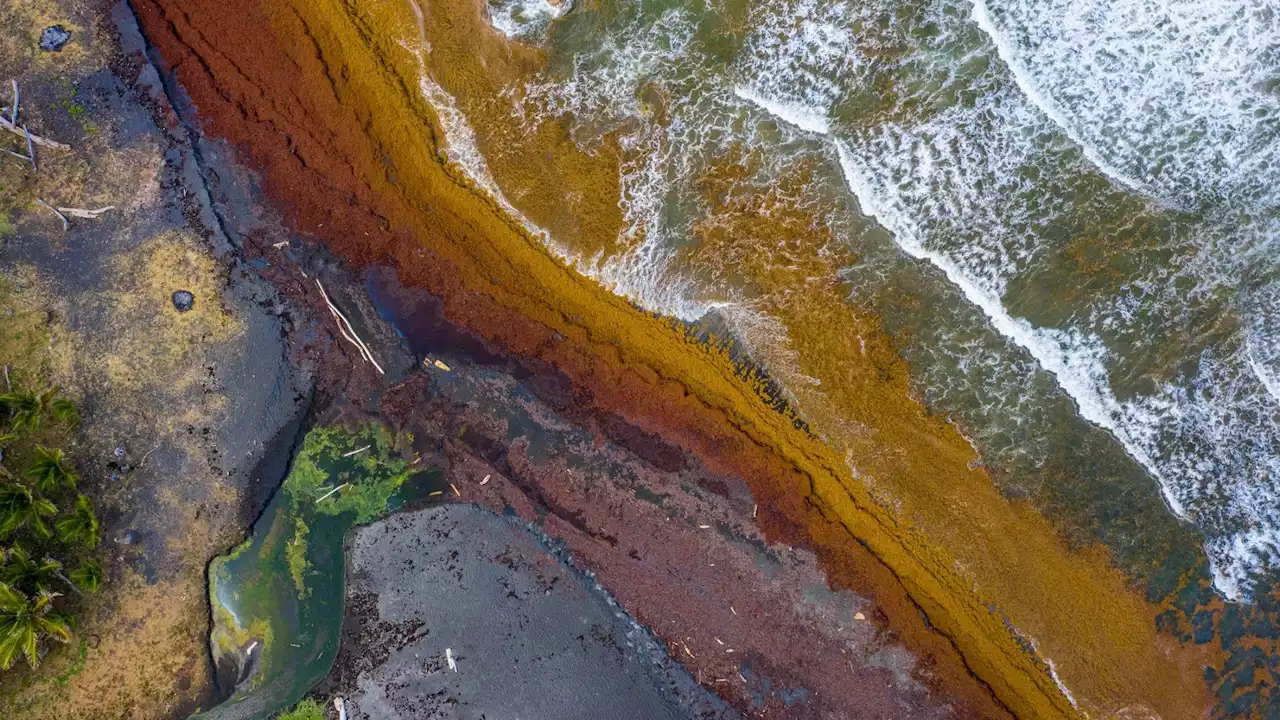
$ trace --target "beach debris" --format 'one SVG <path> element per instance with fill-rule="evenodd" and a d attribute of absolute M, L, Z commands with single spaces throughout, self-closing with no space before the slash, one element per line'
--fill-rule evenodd
<path fill-rule="evenodd" d="M 48 139 L 28 131 L 7 119 L 0 116 L 0 128 L 26 138 L 29 134 L 32 144 L 51 149 L 60 150 L 71 150 L 69 145 Z"/>
<path fill-rule="evenodd" d="M 24 162 L 30 162 L 31 159 L 27 155 L 10 150 L 6 149 L 5 148 L 4 152 L 9 155 Z"/>
<path fill-rule="evenodd" d="M 455 495 L 456 496 L 460 498 L 461 494 L 455 484 L 451 483 L 450 482 L 450 487 L 451 487 Z"/>
<path fill-rule="evenodd" d="M 736 616 L 738 614 L 732 605 L 729 606 L 732 614 Z"/>
<path fill-rule="evenodd" d="M 339 720 L 347 720 L 347 716 L 344 699 L 340 696 L 335 696 L 333 703 L 335 708 L 337 711 L 339 716 Z"/>
<path fill-rule="evenodd" d="M 36 202 L 47 209 L 59 218 L 63 226 L 64 231 L 69 230 L 69 223 L 65 215 L 64 215 L 51 205 L 42 199 L 37 198 Z"/>
<path fill-rule="evenodd" d="M 446 648 L 445 653 L 448 666 L 453 672 L 457 673 L 457 667 L 451 648 Z"/>
<path fill-rule="evenodd" d="M 71 33 L 63 26 L 58 24 L 46 28 L 42 31 L 39 43 L 40 50 L 51 52 L 60 52 L 71 39 Z"/>
<path fill-rule="evenodd" d="M 9 367 L 6 363 L 3 368 L 3 372 L 6 384 L 8 390 L 12 390 L 12 384 L 10 378 L 9 371 Z"/>
<path fill-rule="evenodd" d="M 699 529 L 708 529 L 712 526 L 705 524 L 701 524 L 697 527 L 699 527 Z"/>
<path fill-rule="evenodd" d="M 272 244 L 273 249 L 279 249 L 284 247 L 288 245 L 288 241 L 283 241 Z"/>
<path fill-rule="evenodd" d="M 14 97 L 13 106 L 10 112 L 10 123 L 16 125 L 18 116 L 20 101 L 20 93 L 19 86 L 16 79 L 11 79 L 12 88 Z"/>
<path fill-rule="evenodd" d="M 689 648 L 687 644 L 681 643 L 683 650 L 691 659 L 696 657 Z"/>
<path fill-rule="evenodd" d="M 160 443 L 157 443 L 153 448 L 145 453 L 139 462 L 136 467 L 137 470 L 140 470 L 146 462 L 149 457 L 160 447 Z"/>
<path fill-rule="evenodd" d="M 357 347 L 363 358 L 373 365 L 378 372 L 385 375 L 384 371 L 374 358 L 370 350 L 356 334 L 349 321 L 336 307 L 330 300 L 320 281 L 316 278 L 316 283 L 322 296 L 331 312 L 337 320 L 340 332 L 344 338 Z"/>
<path fill-rule="evenodd" d="M 436 359 L 433 363 L 435 367 L 443 371 L 449 372 L 452 369 L 447 364 L 440 360 Z"/>
<path fill-rule="evenodd" d="M 249 656 L 259 643 L 257 640 L 254 640 L 246 649 L 244 652 L 246 656 Z"/>
<path fill-rule="evenodd" d="M 862 621 L 866 619 L 866 616 L 861 612 L 856 612 L 854 615 L 855 620 Z"/>
<path fill-rule="evenodd" d="M 757 515 L 758 505 L 753 505 L 752 516 L 753 519 L 757 517 Z"/>
<path fill-rule="evenodd" d="M 70 207 L 57 207 L 59 211 L 69 216 L 84 219 L 96 219 L 100 216 L 110 211 L 115 210 L 115 206 L 105 206 L 94 210 Z"/>
<path fill-rule="evenodd" d="M 138 543 L 138 534 L 132 530 L 127 529 L 115 535 L 114 540 L 117 544 L 129 546 Z"/>
<path fill-rule="evenodd" d="M 185 290 L 173 291 L 171 298 L 174 308 L 179 312 L 187 312 L 193 309 L 195 299 L 193 293 Z"/>
<path fill-rule="evenodd" d="M 349 457 L 360 453 L 368 450 L 373 446 L 369 445 L 364 446 L 348 452 L 342 455 L 342 457 Z"/>
<path fill-rule="evenodd" d="M 722 640 L 717 637 L 712 638 L 719 644 L 723 646 L 725 644 Z"/>
<path fill-rule="evenodd" d="M 349 483 L 344 483 L 336 487 L 331 490 L 316 500 L 316 504 L 318 504 L 325 499 L 333 495 L 342 489 L 351 484 Z"/>
<path fill-rule="evenodd" d="M 436 490 L 438 491 L 433 491 L 428 494 L 428 497 L 432 497 L 439 496 L 443 494 L 443 490 Z"/>
<path fill-rule="evenodd" d="M 492 476 L 487 474 L 480 482 L 479 484 L 482 486 L 486 484 L 490 481 L 491 477 Z M 7 378 L 7 371 L 6 373 L 6 380 Z"/>
<path fill-rule="evenodd" d="M 119 446 L 114 449 L 113 453 L 115 457 L 119 458 L 123 458 L 126 452 L 124 446 Z"/>
<path fill-rule="evenodd" d="M 34 147 L 31 133 L 24 123 L 23 130 L 25 136 L 28 158 L 30 162 L 33 172 L 38 172 L 38 168 L 36 162 Z"/>

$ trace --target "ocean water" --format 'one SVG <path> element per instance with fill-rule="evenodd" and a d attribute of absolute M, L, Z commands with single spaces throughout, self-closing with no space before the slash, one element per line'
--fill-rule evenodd
<path fill-rule="evenodd" d="M 724 315 L 752 347 L 784 349 L 763 355 L 784 385 L 811 381 L 787 365 L 789 339 L 769 309 L 787 289 L 762 287 L 697 252 L 703 230 L 722 221 L 702 179 L 735 154 L 752 159 L 734 189 L 770 198 L 772 211 L 802 214 L 858 259 L 832 271 L 854 305 L 875 311 L 900 341 L 921 399 L 957 422 L 1007 494 L 1042 500 L 1044 477 L 1055 469 L 1089 467 L 1072 482 L 1150 487 L 1171 514 L 1198 527 L 1218 593 L 1245 602 L 1280 566 L 1280 97 L 1280 2 L 1269 1 L 914 0 L 604 1 L 578 8 L 542 0 L 489 0 L 490 21 L 506 37 L 545 49 L 548 68 L 505 93 L 511 116 L 527 127 L 566 122 L 587 153 L 615 141 L 621 158 L 618 251 L 575 253 L 573 241 L 534 228 L 562 258 L 648 309 L 691 321 L 711 311 Z M 501 196 L 455 107 L 450 151 L 482 185 Z M 800 184 L 781 182 L 790 170 L 807 161 L 817 168 Z M 434 105 L 454 107 L 442 87 L 423 87 Z M 1125 561 L 1120 529 L 1100 537 Z"/>

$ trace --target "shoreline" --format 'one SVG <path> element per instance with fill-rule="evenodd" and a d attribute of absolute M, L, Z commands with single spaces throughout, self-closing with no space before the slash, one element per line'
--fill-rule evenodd
<path fill-rule="evenodd" d="M 213 133 L 229 138 L 263 172 L 264 188 L 302 234 L 323 239 L 357 267 L 375 260 L 392 263 L 414 284 L 443 299 L 445 315 L 531 370 L 560 378 L 562 397 L 588 403 L 701 458 L 715 471 L 746 477 L 759 502 L 767 538 L 817 548 L 832 581 L 852 587 L 870 587 L 885 606 L 889 625 L 937 659 L 958 694 L 981 699 L 987 692 L 972 686 L 971 672 L 1018 712 L 1034 716 L 1075 713 L 1044 661 L 1028 655 L 1021 633 L 1031 633 L 1077 695 L 1098 706 L 1156 703 L 1172 716 L 1208 704 L 1197 681 L 1187 681 L 1177 662 L 1156 652 L 1155 614 L 1098 552 L 1072 553 L 1034 511 L 998 497 L 986 475 L 968 468 L 973 452 L 958 433 L 905 399 L 901 359 L 888 360 L 890 383 L 859 385 L 877 398 L 899 397 L 880 409 L 863 400 L 864 418 L 890 429 L 894 451 L 909 455 L 872 466 L 876 476 L 892 482 L 899 497 L 888 502 L 871 495 L 847 472 L 845 459 L 819 443 L 799 437 L 735 378 L 726 359 L 696 346 L 559 264 L 469 186 L 437 163 L 429 140 L 412 130 L 431 126 L 431 113 L 407 90 L 406 69 L 396 67 L 397 50 L 373 51 L 391 41 L 396 12 L 353 19 L 326 7 L 288 7 L 256 20 L 251 6 L 234 22 L 193 5 L 180 17 L 162 15 L 166 2 L 141 1 L 143 20 L 171 65 L 185 59 L 178 73 Z M 955 576 L 955 536 L 974 532 L 984 539 L 975 547 L 999 551 L 972 569 L 977 580 Z M 944 493 L 921 484 L 941 476 L 960 482 L 957 491 L 977 512 L 957 513 Z M 1108 642 L 1086 641 L 1070 618 L 1102 617 Z M 897 517 L 893 507 L 905 491 L 913 509 L 929 519 L 927 530 Z M 278 49 L 299 46 L 288 38 L 310 38 L 309 52 L 291 56 Z M 336 65 L 350 69 L 351 77 L 338 80 L 328 70 Z M 215 36 L 235 38 L 230 49 L 209 44 Z M 278 146 L 281 131 L 297 146 L 288 151 Z M 269 122 L 277 135 L 264 135 L 257 122 Z M 224 57 L 238 51 L 234 73 Z"/>

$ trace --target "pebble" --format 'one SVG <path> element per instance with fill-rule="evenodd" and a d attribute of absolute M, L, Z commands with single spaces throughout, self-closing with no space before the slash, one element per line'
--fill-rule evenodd
<path fill-rule="evenodd" d="M 172 301 L 176 310 L 180 312 L 186 312 L 192 309 L 194 305 L 194 296 L 191 292 L 184 290 L 177 290 L 172 295 Z"/>
<path fill-rule="evenodd" d="M 40 48 L 45 51 L 60 52 L 70 39 L 72 35 L 61 25 L 54 25 L 44 29 L 41 35 L 39 43 Z"/>

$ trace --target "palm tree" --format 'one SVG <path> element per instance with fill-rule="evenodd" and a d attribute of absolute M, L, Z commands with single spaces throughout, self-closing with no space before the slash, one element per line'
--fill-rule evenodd
<path fill-rule="evenodd" d="M 56 506 L 48 500 L 32 492 L 30 488 L 17 483 L 0 484 L 0 540 L 6 539 L 21 528 L 28 528 L 37 538 L 46 539 L 52 537 L 52 531 L 42 518 L 53 516 L 57 511 Z"/>
<path fill-rule="evenodd" d="M 70 576 L 72 581 L 88 592 L 95 592 L 104 578 L 100 565 L 94 560 L 88 559 L 83 562 L 76 570 L 72 571 Z"/>
<path fill-rule="evenodd" d="M 99 541 L 99 524 L 90 501 L 85 495 L 78 495 L 75 508 L 71 514 L 56 523 L 56 528 L 59 536 L 65 543 L 82 543 L 91 548 L 96 547 Z"/>
<path fill-rule="evenodd" d="M 56 390 L 50 389 L 40 393 L 25 391 L 12 392 L 0 395 L 0 406 L 9 410 L 12 419 L 11 430 L 34 430 L 38 428 L 42 415 L 50 410 L 57 394 Z"/>
<path fill-rule="evenodd" d="M 26 472 L 27 476 L 34 479 L 37 488 L 42 492 L 47 494 L 55 492 L 61 484 L 74 488 L 78 480 L 77 474 L 69 467 L 63 451 L 42 446 L 36 446 L 36 459 Z"/>
<path fill-rule="evenodd" d="M 70 641 L 71 635 L 70 625 L 66 617 L 52 612 L 52 601 L 58 594 L 41 591 L 29 597 L 8 584 L 0 582 L 0 669 L 6 670 L 12 667 L 19 654 L 25 655 L 30 666 L 35 668 L 39 663 L 39 645 L 41 640 L 46 638 L 65 643 Z"/>
<path fill-rule="evenodd" d="M 7 563 L 0 565 L 0 581 L 16 589 L 34 592 L 46 591 L 53 586 L 53 580 L 60 579 L 62 564 L 56 560 L 46 557 L 41 560 L 36 560 L 27 551 L 15 545 L 7 551 Z"/>

